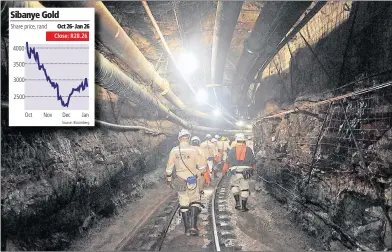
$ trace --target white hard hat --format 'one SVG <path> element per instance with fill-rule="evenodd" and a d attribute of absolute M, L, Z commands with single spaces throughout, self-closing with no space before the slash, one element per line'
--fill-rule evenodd
<path fill-rule="evenodd" d="M 184 136 L 188 136 L 189 139 L 191 136 L 190 132 L 188 130 L 184 129 L 183 129 L 179 132 L 178 136 L 178 140 L 179 139 Z"/>
<path fill-rule="evenodd" d="M 215 135 L 216 140 L 217 139 L 220 139 L 220 136 L 219 135 Z"/>
<path fill-rule="evenodd" d="M 200 138 L 196 136 L 193 136 L 191 139 L 192 143 L 194 141 L 199 141 L 200 143 Z"/>
<path fill-rule="evenodd" d="M 211 138 L 212 137 L 209 133 L 208 135 L 207 133 L 206 138 Z"/>
<path fill-rule="evenodd" d="M 240 133 L 236 134 L 236 141 L 245 141 L 245 137 L 243 133 Z"/>
<path fill-rule="evenodd" d="M 253 137 L 252 136 L 248 136 L 247 140 L 248 138 L 248 140 L 252 140 Z"/>
<path fill-rule="evenodd" d="M 213 138 L 212 138 L 211 142 L 217 142 L 217 139 Z"/>

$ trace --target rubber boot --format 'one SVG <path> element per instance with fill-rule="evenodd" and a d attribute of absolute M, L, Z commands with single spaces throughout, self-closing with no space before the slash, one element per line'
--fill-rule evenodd
<path fill-rule="evenodd" d="M 240 195 L 234 195 L 235 201 L 236 202 L 235 209 L 240 210 L 241 208 L 240 199 Z"/>
<path fill-rule="evenodd" d="M 197 221 L 199 210 L 200 209 L 196 206 L 191 206 L 191 216 L 190 223 L 191 221 L 190 234 L 193 236 L 197 236 L 199 234 L 199 230 L 197 228 Z"/>
<path fill-rule="evenodd" d="M 189 211 L 185 211 L 187 212 L 181 212 L 182 216 L 185 229 L 185 234 L 188 236 L 190 236 L 190 232 L 189 228 L 190 230 L 189 223 L 190 223 L 189 220 Z"/>
<path fill-rule="evenodd" d="M 241 211 L 244 212 L 248 211 L 250 210 L 246 207 L 247 201 L 247 199 L 242 199 L 242 206 Z"/>

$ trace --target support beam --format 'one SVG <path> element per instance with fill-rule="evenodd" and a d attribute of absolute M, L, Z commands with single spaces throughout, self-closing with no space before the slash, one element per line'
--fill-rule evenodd
<path fill-rule="evenodd" d="M 177 64 L 171 51 L 157 23 L 146 1 L 142 1 L 143 6 L 149 18 L 160 38 L 161 42 L 163 46 L 173 63 L 176 67 L 178 70 Z M 196 95 L 196 93 L 192 86 L 187 80 L 185 76 L 183 75 L 181 71 L 178 72 L 189 87 L 193 94 Z"/>

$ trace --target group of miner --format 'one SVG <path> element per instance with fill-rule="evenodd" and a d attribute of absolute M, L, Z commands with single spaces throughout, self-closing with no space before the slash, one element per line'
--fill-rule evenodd
<path fill-rule="evenodd" d="M 200 233 L 197 227 L 197 220 L 203 206 L 201 202 L 201 198 L 204 193 L 204 189 L 205 185 L 210 186 L 213 181 L 218 178 L 219 170 L 222 176 L 230 176 L 231 190 L 233 194 L 235 202 L 235 209 L 245 212 L 249 210 L 247 207 L 247 200 L 249 196 L 249 179 L 253 174 L 256 166 L 256 162 L 254 154 L 252 137 L 250 136 L 246 139 L 244 134 L 240 133 L 236 134 L 233 143 L 225 136 L 216 135 L 213 137 L 209 133 L 205 137 L 205 141 L 201 142 L 200 138 L 196 136 L 192 136 L 188 130 L 182 129 L 178 135 L 179 145 L 173 148 L 170 152 L 165 174 L 167 186 L 177 191 L 181 214 L 187 236 L 196 236 Z"/>

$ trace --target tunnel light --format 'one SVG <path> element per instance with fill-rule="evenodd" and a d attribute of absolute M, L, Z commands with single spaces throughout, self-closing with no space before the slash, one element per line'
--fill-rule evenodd
<path fill-rule="evenodd" d="M 177 67 L 183 74 L 187 75 L 191 74 L 196 71 L 198 67 L 198 63 L 195 56 L 193 54 L 189 53 L 184 53 L 182 54 L 181 54 L 177 62 Z"/>
<path fill-rule="evenodd" d="M 213 110 L 214 117 L 215 116 L 220 116 L 221 114 L 221 112 L 219 108 L 217 108 Z"/>
<path fill-rule="evenodd" d="M 208 93 L 207 91 L 203 89 L 199 89 L 196 95 L 197 101 L 199 104 L 203 104 L 207 101 L 208 97 Z"/>
<path fill-rule="evenodd" d="M 238 121 L 237 120 L 236 125 L 240 127 L 244 126 L 245 122 L 244 124 L 244 121 L 240 121 L 242 120 Z"/>
<path fill-rule="evenodd" d="M 249 129 L 252 129 L 253 126 L 250 124 L 249 124 L 245 126 Z"/>

